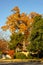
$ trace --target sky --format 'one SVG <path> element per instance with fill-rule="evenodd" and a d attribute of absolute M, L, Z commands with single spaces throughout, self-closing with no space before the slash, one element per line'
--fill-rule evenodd
<path fill-rule="evenodd" d="M 16 6 L 18 6 L 20 9 L 21 13 L 24 12 L 28 14 L 31 12 L 36 12 L 42 14 L 43 14 L 43 0 L 0 0 L 0 27 L 4 25 L 7 19 L 6 18 L 13 13 L 10 11 Z"/>
<path fill-rule="evenodd" d="M 0 26 L 4 25 L 6 21 L 6 18 L 11 14 L 12 14 L 11 10 L 16 6 L 18 6 L 20 9 L 21 13 L 24 12 L 28 14 L 31 12 L 36 12 L 42 14 L 43 14 L 43 0 L 0 0 Z"/>

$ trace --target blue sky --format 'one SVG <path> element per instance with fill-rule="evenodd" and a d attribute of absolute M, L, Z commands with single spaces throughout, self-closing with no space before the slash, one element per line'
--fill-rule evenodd
<path fill-rule="evenodd" d="M 21 12 L 24 12 L 29 14 L 29 13 L 33 11 L 34 12 L 40 13 L 43 14 L 43 0 L 0 0 L 0 26 L 4 25 L 6 21 L 6 17 L 7 17 L 12 13 L 11 10 L 13 8 L 16 6 L 18 6 L 20 8 Z"/>

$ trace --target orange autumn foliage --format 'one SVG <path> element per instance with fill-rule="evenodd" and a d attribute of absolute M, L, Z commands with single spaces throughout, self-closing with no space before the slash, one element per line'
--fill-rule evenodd
<path fill-rule="evenodd" d="M 5 26 L 0 27 L 4 30 L 2 31 L 6 31 L 8 28 L 8 27 L 6 24 Z"/>
<path fill-rule="evenodd" d="M 27 31 L 27 26 L 24 24 L 20 24 L 19 26 L 21 30 L 25 31 L 26 29 Z"/>
<path fill-rule="evenodd" d="M 4 41 L 6 40 L 1 40 L 0 38 L 0 51 L 6 50 L 10 49 L 8 47 L 8 42 Z"/>
<path fill-rule="evenodd" d="M 13 33 L 17 30 L 20 30 L 18 31 L 22 33 L 23 31 L 25 33 L 26 30 L 28 30 L 29 33 L 29 30 L 28 29 L 31 28 L 32 24 L 34 21 L 34 17 L 38 15 L 40 14 L 38 14 L 34 12 L 33 12 L 28 15 L 25 13 L 20 13 L 20 10 L 17 6 L 12 9 L 12 10 L 14 13 L 8 17 L 7 18 L 6 26 L 4 26 L 0 27 L 4 30 L 5 30 L 9 29 L 11 33 Z"/>
<path fill-rule="evenodd" d="M 8 51 L 8 55 L 10 55 L 13 59 L 14 54 L 14 50 L 10 50 Z"/>
<path fill-rule="evenodd" d="M 15 7 L 10 11 L 16 11 L 18 14 L 20 11 L 20 10 L 17 6 Z"/>

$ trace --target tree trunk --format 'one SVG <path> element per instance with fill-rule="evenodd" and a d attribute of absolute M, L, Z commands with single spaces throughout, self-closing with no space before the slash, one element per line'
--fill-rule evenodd
<path fill-rule="evenodd" d="M 23 50 L 26 50 L 25 39 L 23 42 Z"/>

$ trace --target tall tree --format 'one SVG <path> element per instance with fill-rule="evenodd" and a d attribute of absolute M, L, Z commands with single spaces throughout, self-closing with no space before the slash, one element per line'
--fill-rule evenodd
<path fill-rule="evenodd" d="M 43 18 L 40 16 L 36 16 L 34 19 L 34 23 L 32 29 L 30 39 L 31 42 L 30 47 L 28 47 L 29 50 L 33 52 L 36 52 L 43 51 Z"/>
<path fill-rule="evenodd" d="M 33 13 L 33 14 L 31 14 L 32 17 L 30 18 L 30 16 L 28 16 L 26 13 L 20 13 L 20 9 L 17 6 L 15 7 L 11 10 L 14 13 L 8 17 L 7 17 L 7 22 L 6 22 L 5 26 L 3 26 L 1 27 L 3 30 L 6 30 L 9 29 L 12 34 L 15 32 L 16 32 L 16 31 L 20 33 L 23 33 L 25 35 L 25 38 L 23 42 L 24 43 L 25 40 L 26 39 L 28 38 L 28 35 L 30 35 L 31 25 L 32 25 L 34 18 L 35 15 L 37 15 L 37 13 L 35 13 L 35 14 Z M 34 14 L 34 16 L 33 15 Z"/>
<path fill-rule="evenodd" d="M 7 20 L 5 26 L 0 27 L 4 30 L 10 29 L 9 30 L 12 32 L 10 33 L 14 33 L 16 30 L 22 33 L 23 32 L 24 34 L 26 30 L 27 31 L 30 27 L 30 23 L 33 22 L 33 19 L 30 19 L 28 15 L 27 17 L 27 14 L 24 13 L 20 14 L 20 11 L 18 7 L 16 7 L 12 10 L 10 11 L 13 11 L 13 14 L 8 17 L 7 16 Z"/>

